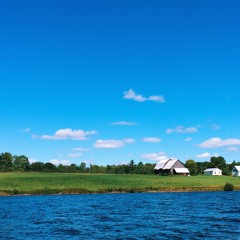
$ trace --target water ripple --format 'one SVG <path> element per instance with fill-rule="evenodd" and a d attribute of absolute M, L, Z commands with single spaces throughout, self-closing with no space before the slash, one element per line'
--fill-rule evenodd
<path fill-rule="evenodd" d="M 34 196 L 0 197 L 0 239 L 19 240 L 36 239 L 48 239 L 52 240 L 67 239 L 131 239 L 135 240 L 142 239 L 150 240 L 155 239 L 234 239 L 240 239 L 240 210 L 239 206 L 240 192 L 234 192 L 230 193 L 222 192 L 213 192 L 211 193 L 152 193 L 130 194 L 108 194 L 80 195 Z"/>

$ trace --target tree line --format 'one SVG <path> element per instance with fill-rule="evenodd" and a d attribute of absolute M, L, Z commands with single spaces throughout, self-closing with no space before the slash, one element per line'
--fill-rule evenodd
<path fill-rule="evenodd" d="M 49 172 L 72 173 L 98 173 L 121 174 L 154 174 L 154 170 L 155 164 L 148 163 L 144 164 L 140 161 L 137 165 L 132 159 L 128 164 L 118 165 L 110 165 L 102 166 L 91 164 L 88 166 L 83 161 L 80 165 L 74 164 L 68 165 L 70 166 L 59 164 L 57 166 L 49 162 L 45 163 L 41 162 L 36 162 L 30 163 L 28 158 L 24 155 L 17 156 L 10 153 L 6 152 L 0 155 L 0 172 L 24 171 L 45 172 Z"/>
<path fill-rule="evenodd" d="M 1 154 L 0 155 L 0 172 L 24 171 L 45 172 L 73 173 L 97 173 L 120 174 L 154 174 L 154 170 L 155 164 L 148 163 L 144 164 L 140 161 L 137 165 L 132 159 L 128 164 L 116 165 L 108 165 L 104 166 L 92 164 L 88 166 L 83 161 L 80 165 L 72 164 L 68 166 L 60 164 L 57 166 L 49 162 L 45 163 L 41 162 L 36 162 L 30 163 L 28 158 L 24 155 L 13 155 L 10 153 L 6 152 Z M 232 163 L 228 164 L 222 155 L 218 157 L 211 157 L 210 161 L 200 162 L 196 162 L 192 159 L 186 160 L 185 167 L 189 169 L 191 175 L 198 175 L 203 174 L 203 171 L 208 168 L 214 168 L 216 167 L 222 170 L 223 175 L 231 175 L 232 168 L 237 165 L 240 165 L 240 162 L 233 161 Z"/>
<path fill-rule="evenodd" d="M 185 167 L 189 169 L 191 175 L 196 175 L 203 174 L 203 171 L 207 169 L 208 168 L 218 168 L 222 170 L 222 174 L 230 176 L 232 171 L 233 167 L 237 165 L 240 166 L 240 162 L 233 161 L 232 163 L 227 163 L 224 157 L 220 156 L 218 157 L 212 157 L 211 156 L 210 161 L 200 162 L 195 162 L 194 160 L 190 159 L 186 161 L 185 166 Z"/>

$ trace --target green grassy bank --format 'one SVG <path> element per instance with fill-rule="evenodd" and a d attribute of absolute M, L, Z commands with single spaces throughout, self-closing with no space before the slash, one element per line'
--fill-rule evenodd
<path fill-rule="evenodd" d="M 29 194 L 56 194 L 63 193 L 61 194 L 74 193 L 98 193 L 121 192 L 136 192 L 159 191 L 222 191 L 225 184 L 229 183 L 233 184 L 235 190 L 240 190 L 240 178 L 229 177 L 225 176 L 203 176 L 181 177 L 177 176 L 171 177 L 166 177 L 154 175 L 121 175 L 99 174 L 93 174 L 53 173 L 33 173 L 29 172 L 25 173 L 15 173 L 0 173 L 0 195 Z"/>

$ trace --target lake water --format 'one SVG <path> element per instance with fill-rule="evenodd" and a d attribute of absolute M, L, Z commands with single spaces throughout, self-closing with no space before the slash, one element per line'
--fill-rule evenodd
<path fill-rule="evenodd" d="M 76 239 L 240 239 L 240 192 L 204 192 L 202 193 L 160 193 L 116 194 L 64 195 L 38 196 L 20 196 L 0 197 L 0 239 Z"/>

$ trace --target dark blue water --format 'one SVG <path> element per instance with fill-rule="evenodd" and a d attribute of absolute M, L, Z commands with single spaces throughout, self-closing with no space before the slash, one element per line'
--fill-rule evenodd
<path fill-rule="evenodd" d="M 129 194 L 108 194 L 74 195 L 38 196 L 26 196 L 0 197 L 0 239 L 240 239 L 240 192 L 205 192 L 203 193 L 151 193 Z"/>

